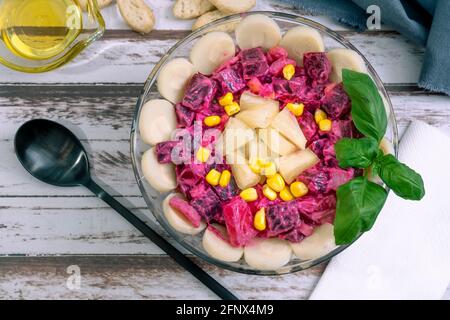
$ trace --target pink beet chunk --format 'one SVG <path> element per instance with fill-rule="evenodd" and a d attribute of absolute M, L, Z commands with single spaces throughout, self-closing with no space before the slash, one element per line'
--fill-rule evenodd
<path fill-rule="evenodd" d="M 175 196 L 176 197 L 172 197 L 169 201 L 169 205 L 174 209 L 181 213 L 185 218 L 189 220 L 194 227 L 200 227 L 201 217 L 199 214 L 188 202 L 184 200 L 179 197 Z"/>

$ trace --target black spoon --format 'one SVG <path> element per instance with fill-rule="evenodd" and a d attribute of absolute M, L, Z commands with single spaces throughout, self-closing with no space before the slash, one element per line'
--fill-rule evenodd
<path fill-rule="evenodd" d="M 15 136 L 15 151 L 19 160 L 28 172 L 43 182 L 62 187 L 85 186 L 114 209 L 148 238 L 176 261 L 180 265 L 192 274 L 221 298 L 227 300 L 238 300 L 235 296 L 158 234 L 144 222 L 123 206 L 92 180 L 90 173 L 87 154 L 80 141 L 70 130 L 55 122 L 42 119 L 29 121 L 21 126 Z"/>

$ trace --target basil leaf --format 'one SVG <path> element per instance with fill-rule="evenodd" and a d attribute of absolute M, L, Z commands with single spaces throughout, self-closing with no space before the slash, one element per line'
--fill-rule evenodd
<path fill-rule="evenodd" d="M 370 137 L 364 137 L 366 138 L 357 139 L 343 138 L 338 141 L 334 146 L 336 154 L 336 157 L 339 163 L 339 166 L 343 168 L 353 167 L 358 168 L 366 168 L 370 166 L 378 154 L 379 149 L 378 144 L 376 140 Z"/>
<path fill-rule="evenodd" d="M 336 244 L 348 244 L 355 240 L 361 232 L 367 231 L 371 229 L 387 198 L 387 192 L 383 187 L 367 180 L 367 178 L 360 176 L 351 180 L 337 189 L 337 196 L 336 215 L 334 223 L 334 232 Z"/>
<path fill-rule="evenodd" d="M 422 177 L 415 171 L 399 161 L 393 156 L 389 154 L 379 158 L 376 161 L 378 174 L 383 181 L 396 194 L 404 199 L 415 200 L 419 200 L 423 198 L 425 194 L 424 183 Z"/>
<path fill-rule="evenodd" d="M 351 113 L 353 121 L 357 129 L 363 134 L 368 137 L 372 137 L 379 142 L 385 134 L 387 126 L 387 117 L 383 101 L 375 84 L 371 78 L 366 74 L 353 71 L 344 68 L 342 71 L 344 89 L 351 99 L 352 109 Z"/>

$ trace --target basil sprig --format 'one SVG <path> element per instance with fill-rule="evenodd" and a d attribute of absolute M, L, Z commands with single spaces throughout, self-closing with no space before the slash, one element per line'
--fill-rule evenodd
<path fill-rule="evenodd" d="M 374 138 L 368 137 L 358 139 L 342 138 L 336 143 L 334 147 L 336 152 L 336 156 L 339 163 L 340 167 L 345 168 L 353 167 L 358 168 L 366 168 L 372 164 L 373 160 L 377 157 L 379 149 L 378 142 Z"/>
<path fill-rule="evenodd" d="M 387 126 L 387 118 L 384 106 L 383 101 L 375 84 L 371 78 L 366 74 L 353 71 L 346 69 L 342 70 L 343 83 L 344 89 L 350 97 L 352 106 L 351 113 L 353 121 L 356 127 L 361 133 L 367 137 L 371 137 L 379 142 L 384 137 Z"/>
<path fill-rule="evenodd" d="M 344 88 L 351 100 L 352 106 L 352 118 L 356 127 L 365 137 L 358 139 L 342 138 L 335 145 L 336 156 L 340 167 L 345 168 L 351 167 L 364 169 L 371 168 L 373 174 L 378 175 L 384 183 L 400 197 L 411 200 L 421 200 L 425 194 L 424 184 L 420 175 L 412 169 L 400 162 L 393 155 L 385 155 L 379 147 L 379 143 L 386 133 L 387 123 L 387 118 L 383 102 L 376 86 L 370 77 L 366 74 L 353 71 L 344 68 L 342 72 Z M 387 192 L 382 186 L 370 181 L 364 176 L 354 178 L 337 189 L 337 196 L 336 215 L 334 223 L 334 231 L 336 244 L 347 244 L 353 242 L 361 233 L 371 229 L 387 198 Z"/>
<path fill-rule="evenodd" d="M 387 191 L 381 186 L 375 183 L 371 182 L 365 177 L 360 176 L 353 179 L 345 184 L 340 186 L 337 191 L 337 212 L 334 224 L 334 229 L 336 244 L 348 244 L 358 237 L 362 232 L 370 230 L 373 225 L 387 198 Z"/>
<path fill-rule="evenodd" d="M 424 185 L 423 181 L 420 175 L 406 165 L 400 162 L 392 155 L 388 154 L 376 159 L 374 166 L 375 170 L 384 183 L 399 196 L 405 199 L 412 200 L 421 200 L 425 194 Z"/>

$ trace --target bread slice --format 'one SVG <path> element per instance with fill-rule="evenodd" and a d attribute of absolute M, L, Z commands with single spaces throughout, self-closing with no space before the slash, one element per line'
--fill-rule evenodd
<path fill-rule="evenodd" d="M 173 7 L 173 13 L 176 18 L 183 19 L 191 19 L 196 18 L 202 15 L 207 12 L 212 11 L 214 7 L 209 0 L 177 0 Z"/>
<path fill-rule="evenodd" d="M 149 6 L 142 0 L 117 0 L 118 7 L 121 14 L 127 24 L 135 31 L 143 34 L 148 33 L 153 30 L 155 23 L 155 18 L 153 12 Z"/>

